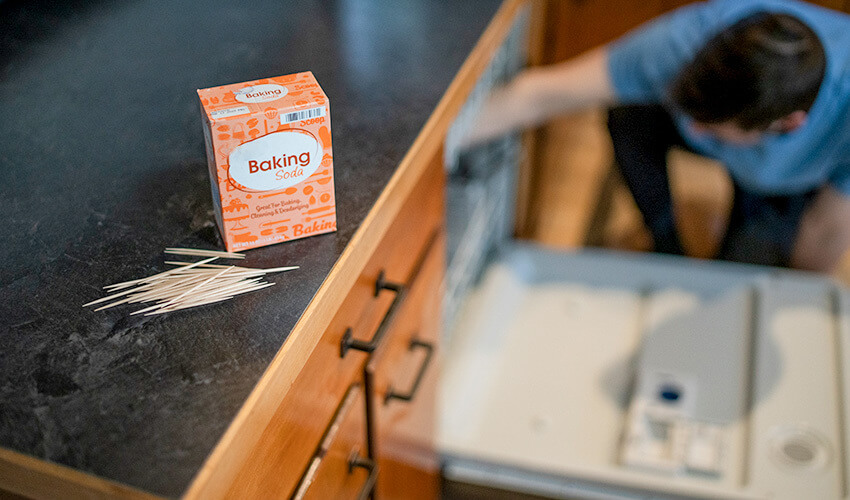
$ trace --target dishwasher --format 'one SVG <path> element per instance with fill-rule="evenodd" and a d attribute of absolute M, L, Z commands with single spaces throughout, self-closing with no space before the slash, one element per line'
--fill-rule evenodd
<path fill-rule="evenodd" d="M 518 137 L 508 137 L 465 153 L 458 153 L 455 138 L 462 137 L 489 89 L 512 76 L 521 66 L 527 20 L 521 16 L 451 128 L 445 146 L 449 174 L 447 213 L 449 236 L 444 308 L 444 347 L 439 397 L 437 443 L 445 479 L 546 498 L 848 499 L 848 432 L 850 417 L 850 290 L 824 276 L 796 271 L 658 255 L 595 250 L 555 251 L 512 239 L 516 168 L 522 153 Z"/>

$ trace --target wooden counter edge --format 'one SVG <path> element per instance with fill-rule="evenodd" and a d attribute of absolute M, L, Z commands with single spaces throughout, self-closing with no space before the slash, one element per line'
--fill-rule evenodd
<path fill-rule="evenodd" d="M 349 290 L 430 161 L 440 149 L 451 122 L 511 27 L 513 19 L 526 0 L 506 0 L 499 9 L 455 77 L 385 188 L 300 319 L 235 418 L 192 482 L 184 497 L 188 499 L 220 498 L 225 494 L 232 478 L 272 417 L 279 401 L 283 399 Z"/>
<path fill-rule="evenodd" d="M 160 498 L 129 486 L 99 477 L 65 466 L 46 461 L 0 447 L 0 487 L 4 491 L 37 499 L 104 499 L 119 498 L 139 500 L 148 500 Z"/>

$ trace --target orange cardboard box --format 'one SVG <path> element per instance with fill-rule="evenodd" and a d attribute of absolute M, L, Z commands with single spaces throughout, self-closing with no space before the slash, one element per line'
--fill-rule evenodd
<path fill-rule="evenodd" d="M 310 71 L 296 74 L 198 90 L 202 107 L 206 147 L 216 220 L 228 251 L 237 251 L 334 231 L 336 227 L 329 100 Z"/>

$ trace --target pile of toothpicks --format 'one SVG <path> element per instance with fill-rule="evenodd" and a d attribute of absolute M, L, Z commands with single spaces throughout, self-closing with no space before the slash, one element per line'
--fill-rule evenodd
<path fill-rule="evenodd" d="M 96 311 L 102 310 L 124 304 L 147 303 L 155 304 L 136 311 L 130 314 L 155 315 L 231 299 L 235 296 L 269 287 L 275 283 L 263 281 L 264 275 L 298 269 L 298 266 L 281 267 L 264 269 L 249 268 L 230 265 L 212 264 L 216 259 L 244 259 L 244 254 L 185 248 L 166 248 L 165 254 L 201 257 L 207 257 L 202 260 L 191 263 L 167 260 L 165 264 L 179 266 L 173 269 L 147 277 L 110 285 L 103 287 L 110 295 L 88 303 L 84 307 L 102 304 Z"/>

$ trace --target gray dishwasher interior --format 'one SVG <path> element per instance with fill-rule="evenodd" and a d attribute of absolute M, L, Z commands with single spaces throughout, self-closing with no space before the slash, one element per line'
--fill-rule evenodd
<path fill-rule="evenodd" d="M 559 252 L 509 241 L 487 263 L 479 280 L 471 287 L 447 335 L 441 384 L 439 443 L 447 478 L 562 498 L 847 498 L 847 433 L 850 344 L 850 292 L 821 276 L 770 268 L 670 257 L 597 251 Z"/>

